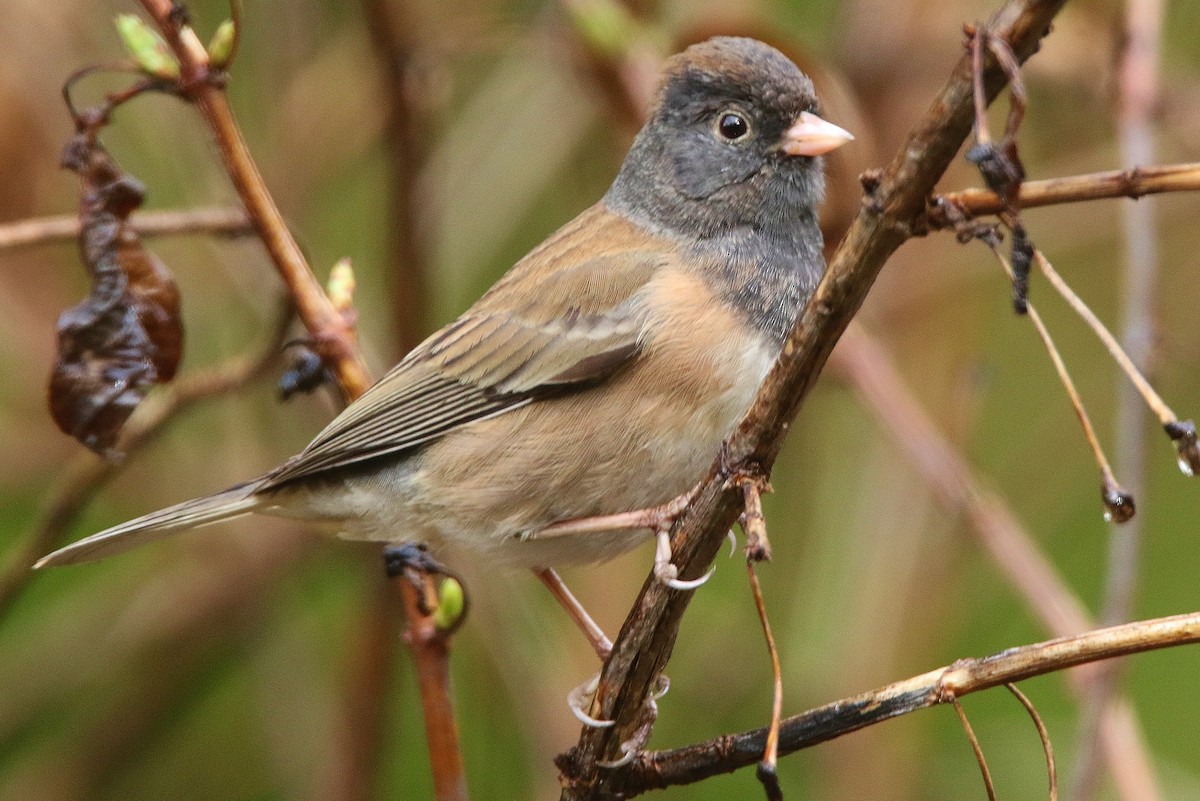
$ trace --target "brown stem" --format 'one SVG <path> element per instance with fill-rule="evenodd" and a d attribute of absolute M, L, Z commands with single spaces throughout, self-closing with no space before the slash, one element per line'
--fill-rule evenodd
<path fill-rule="evenodd" d="M 857 215 L 822 280 L 785 342 L 782 354 L 765 381 L 750 411 L 727 445 L 726 453 L 712 468 L 694 501 L 676 523 L 671 542 L 682 579 L 698 577 L 712 560 L 740 509 L 741 493 L 726 485 L 732 468 L 748 473 L 769 471 L 798 407 L 816 379 L 834 344 L 860 305 L 886 259 L 911 235 L 913 223 L 924 210 L 925 201 L 971 129 L 973 118 L 971 58 L 961 58 L 933 105 L 908 138 Z M 631 737 L 639 723 L 639 713 L 669 658 L 690 594 L 669 590 L 651 577 L 645 584 L 615 644 L 613 654 L 604 669 L 597 694 L 600 716 L 617 722 L 611 729 L 585 729 L 575 747 L 557 761 L 563 773 L 563 799 L 598 798 L 607 793 L 613 778 L 596 764 L 619 756 L 620 744 Z M 1011 0 L 988 22 L 993 34 L 1006 40 L 1019 60 L 1029 58 L 1065 0 Z M 1006 77 L 990 56 L 984 69 L 987 96 L 995 97 Z"/>
<path fill-rule="evenodd" d="M 773 696 L 771 717 L 763 753 L 758 770 L 758 776 L 765 789 L 768 799 L 783 798 L 776 771 L 779 737 L 782 712 L 782 675 L 780 659 L 770 625 L 760 584 L 755 569 L 756 560 L 753 555 L 748 555 L 746 563 L 749 581 L 756 609 L 763 631 L 772 668 L 772 678 Z"/>
<path fill-rule="evenodd" d="M 1058 801 L 1058 787 L 1056 761 L 1054 756 L 1052 743 L 1047 729 L 1040 715 L 1031 701 L 1015 684 L 1008 683 L 1004 686 L 1013 694 L 1025 709 L 1034 724 L 1043 747 L 1044 756 L 1047 767 L 1048 793 L 1048 801 Z"/>
<path fill-rule="evenodd" d="M 974 754 L 982 776 L 988 801 L 997 801 L 993 779 L 980 743 L 961 704 L 956 697 L 951 696 L 950 700 Z"/>
<path fill-rule="evenodd" d="M 855 696 L 848 697 L 785 719 L 781 725 L 780 754 L 792 753 L 905 714 L 943 704 L 972 693 L 1085 664 L 1162 648 L 1200 642 L 1200 612 L 1135 622 L 1006 650 L 988 657 L 963 659 L 947 666 Z M 627 798 L 652 789 L 688 784 L 755 764 L 760 757 L 769 732 L 765 727 L 667 751 L 647 752 L 634 759 L 629 766 L 611 772 L 610 787 Z"/>
<path fill-rule="evenodd" d="M 213 207 L 196 209 L 135 212 L 126 223 L 127 227 L 143 237 L 198 233 L 231 236 L 243 236 L 254 232 L 243 209 Z M 22 247 L 77 239 L 82 229 L 78 214 L 26 219 L 0 225 L 0 250 L 14 249 Z"/>
<path fill-rule="evenodd" d="M 1066 282 L 1040 250 L 1034 250 L 1034 259 L 1044 276 L 1053 287 L 1093 331 L 1101 341 L 1113 359 L 1125 374 L 1135 391 L 1139 409 L 1145 404 L 1155 415 L 1163 426 L 1178 422 L 1178 417 L 1151 385 L 1134 359 L 1120 344 L 1095 313 Z"/>
<path fill-rule="evenodd" d="M 432 614 L 437 602 L 430 603 L 428 599 L 437 597 L 433 587 L 433 577 L 429 573 L 405 568 L 411 575 L 394 578 L 393 583 L 399 592 L 407 623 L 404 636 L 413 653 L 422 705 L 436 801 L 467 801 L 467 791 L 457 727 L 449 691 L 449 637 L 437 628 Z"/>
<path fill-rule="evenodd" d="M 267 188 L 242 136 L 222 88 L 209 72 L 208 55 L 192 29 L 178 24 L 172 12 L 176 6 L 169 0 L 142 0 L 142 4 L 160 29 L 180 64 L 182 89 L 201 111 L 213 134 L 231 180 L 257 233 L 262 240 L 294 300 L 298 314 L 313 340 L 313 346 L 329 366 L 347 398 L 354 399 L 367 389 L 371 382 L 370 375 L 345 318 L 332 306 L 300 250 Z"/>
<path fill-rule="evenodd" d="M 1136 198 L 1159 193 L 1200 190 L 1200 162 L 1141 167 L 1023 182 L 1018 193 L 1018 206 L 1022 209 L 1102 199 L 1123 198 Z M 997 214 L 1005 210 L 1004 200 L 988 189 L 972 188 L 933 196 L 927 222 L 931 229 L 953 228 L 953 223 L 942 209 L 946 205 L 953 205 L 973 216 Z"/>
<path fill-rule="evenodd" d="M 419 43 L 428 40 L 428 32 L 422 32 L 411 0 L 363 0 L 365 19 L 382 75 L 387 105 L 384 144 L 391 174 L 388 183 L 389 205 L 388 219 L 390 267 L 386 272 L 389 277 L 388 294 L 396 343 L 402 353 L 416 346 L 428 331 L 427 275 L 427 250 L 421 216 L 425 210 L 420 202 L 417 183 L 428 152 L 427 122 L 430 114 L 424 97 L 420 96 L 417 66 Z"/>

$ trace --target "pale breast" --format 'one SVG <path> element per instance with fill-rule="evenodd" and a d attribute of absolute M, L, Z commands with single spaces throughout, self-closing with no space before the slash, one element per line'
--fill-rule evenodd
<path fill-rule="evenodd" d="M 647 287 L 653 325 L 647 330 L 643 356 L 631 367 L 594 388 L 536 402 L 524 408 L 461 428 L 425 449 L 411 478 L 416 495 L 405 511 L 408 525 L 418 524 L 424 535 L 449 540 L 518 565 L 542 565 L 594 561 L 621 553 L 649 535 L 649 531 L 596 533 L 538 540 L 537 529 L 565 520 L 630 511 L 661 504 L 693 487 L 717 455 L 719 445 L 747 409 L 775 354 L 757 331 L 746 326 L 694 276 L 678 271 L 664 271 Z"/>

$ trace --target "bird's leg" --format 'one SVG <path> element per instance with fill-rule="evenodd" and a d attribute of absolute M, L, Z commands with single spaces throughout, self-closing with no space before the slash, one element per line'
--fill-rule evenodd
<path fill-rule="evenodd" d="M 553 569 L 544 568 L 532 570 L 567 612 L 588 639 L 601 661 L 606 661 L 612 650 L 612 643 L 602 630 Z M 601 720 L 591 716 L 585 710 L 598 689 L 601 674 L 598 672 L 587 681 L 572 690 L 567 696 L 568 706 L 577 719 L 586 726 L 597 728 L 606 728 L 613 725 L 614 721 Z M 667 693 L 670 685 L 669 677 L 659 676 L 658 687 L 648 703 L 653 711 L 657 710 L 656 701 Z"/>
<path fill-rule="evenodd" d="M 534 569 L 533 572 L 543 583 L 580 629 L 591 645 L 602 663 L 607 659 L 612 649 L 611 641 L 553 569 L 549 568 Z"/>
<path fill-rule="evenodd" d="M 698 486 L 660 506 L 609 515 L 594 516 L 561 521 L 523 535 L 522 539 L 536 539 L 613 530 L 646 528 L 654 531 L 657 539 L 654 572 L 655 577 L 665 585 L 677 590 L 692 590 L 705 583 L 712 574 L 712 569 L 702 577 L 688 581 L 678 579 L 677 569 L 671 561 L 670 530 L 675 520 L 693 499 L 699 488 Z"/>
<path fill-rule="evenodd" d="M 534 574 L 539 578 L 584 634 L 603 663 L 612 651 L 612 642 L 552 568 L 533 569 Z M 606 728 L 612 726 L 614 722 L 597 719 L 588 714 L 585 710 L 598 688 L 600 675 L 598 671 L 594 676 L 568 693 L 567 699 L 569 708 L 578 720 L 586 726 L 597 728 Z"/>

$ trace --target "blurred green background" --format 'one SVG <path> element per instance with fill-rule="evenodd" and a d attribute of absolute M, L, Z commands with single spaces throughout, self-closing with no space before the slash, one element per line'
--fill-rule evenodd
<path fill-rule="evenodd" d="M 428 798 L 430 784 L 416 687 L 376 548 L 322 540 L 277 521 L 249 520 L 184 536 L 103 563 L 24 577 L 24 548 L 67 478 L 92 456 L 54 429 L 43 403 L 57 315 L 88 291 L 73 243 L 0 251 L 0 453 L 0 548 L 13 596 L 0 611 L 0 799 L 171 799 Z M 604 192 L 635 128 L 613 99 L 612 77 L 584 53 L 564 7 L 549 2 L 369 0 L 249 3 L 229 93 L 259 167 L 319 273 L 352 256 L 363 347 L 379 375 L 417 335 L 453 319 L 518 257 Z M 979 546 L 962 514 L 944 507 L 845 381 L 831 371 L 808 400 L 778 466 L 766 507 L 776 559 L 760 572 L 784 662 L 785 715 L 947 663 L 1048 637 L 1043 625 Z M 936 426 L 1010 505 L 1074 592 L 1093 610 L 1100 608 L 1108 548 L 1094 468 L 1066 399 L 1027 321 L 1012 316 L 1007 284 L 987 251 L 944 234 L 909 242 L 885 269 L 859 320 L 886 350 Z M 987 17 L 993 1 L 702 2 L 637 0 L 630 8 L 663 52 L 716 32 L 751 34 L 780 45 L 817 77 L 827 116 L 860 136 L 831 166 L 828 227 L 838 232 L 859 199 L 858 171 L 886 163 L 962 51 L 961 23 Z M 445 554 L 468 578 L 475 608 L 455 643 L 453 677 L 473 798 L 557 798 L 554 757 L 578 737 L 564 695 L 596 670 L 594 654 L 532 576 Z M 6 0 L 0 22 L 0 223 L 75 210 L 76 180 L 56 165 L 71 126 L 57 92 L 73 69 L 121 57 L 111 18 L 135 3 Z M 279 404 L 274 369 L 266 379 L 189 411 L 94 496 L 66 539 L 263 472 L 302 447 L 336 409 L 322 393 Z M 1117 168 L 1114 91 L 1123 5 L 1100 1 L 1069 4 L 1025 74 L 1032 101 L 1020 141 L 1032 179 Z M 723 561 L 686 616 L 651 747 L 669 747 L 767 723 L 770 670 L 739 558 Z M 781 760 L 780 773 L 789 798 L 954 799 L 983 796 L 976 765 L 951 710 L 937 708 Z M 258 242 L 189 235 L 152 240 L 183 290 L 188 372 L 260 347 L 282 290 Z M 198 114 L 174 98 L 148 97 L 118 111 L 103 140 L 123 166 L 150 186 L 148 209 L 233 204 L 235 199 Z M 1200 608 L 1199 486 L 1176 471 L 1173 450 L 1149 421 L 1147 489 L 1138 500 L 1144 531 L 1136 614 L 1146 618 Z M 1154 305 L 1153 379 L 1185 417 L 1200 407 L 1200 327 L 1196 324 L 1200 197 L 1155 199 L 1162 264 Z M 1124 683 L 1140 719 L 1163 799 L 1200 795 L 1200 652 L 1178 649 L 1132 659 Z M 1032 237 L 1104 320 L 1119 325 L 1123 251 L 1119 201 L 1026 212 Z M 1168 3 L 1157 141 L 1160 162 L 1200 160 L 1200 5 Z M 965 699 L 1003 798 L 1045 797 L 1040 743 L 1023 710 L 1004 692 Z M 1035 274 L 1032 288 L 1105 441 L 1112 442 L 1119 373 L 1093 337 Z M 606 630 L 615 634 L 651 563 L 650 546 L 610 563 L 563 573 Z M 1081 711 L 1060 674 L 1025 683 L 1047 722 L 1066 781 L 1073 775 Z M 659 798 L 722 799 L 760 794 L 750 771 L 659 794 Z M 402 88 L 381 67 L 379 33 L 388 17 L 407 57 Z M 222 3 L 190 4 L 204 39 L 229 12 Z M 943 188 L 977 185 L 968 165 L 954 166 Z M 93 101 L 122 81 L 97 77 L 80 88 Z M 397 224 L 396 193 L 411 199 L 411 225 Z M 424 285 L 419 299 L 392 303 L 397 288 Z"/>

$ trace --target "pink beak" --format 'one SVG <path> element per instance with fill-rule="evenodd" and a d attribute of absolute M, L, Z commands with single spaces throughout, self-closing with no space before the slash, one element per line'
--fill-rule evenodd
<path fill-rule="evenodd" d="M 829 152 L 854 139 L 853 135 L 840 127 L 829 122 L 810 112 L 802 112 L 792 126 L 785 132 L 782 142 L 782 149 L 786 154 L 794 156 L 818 156 Z"/>

